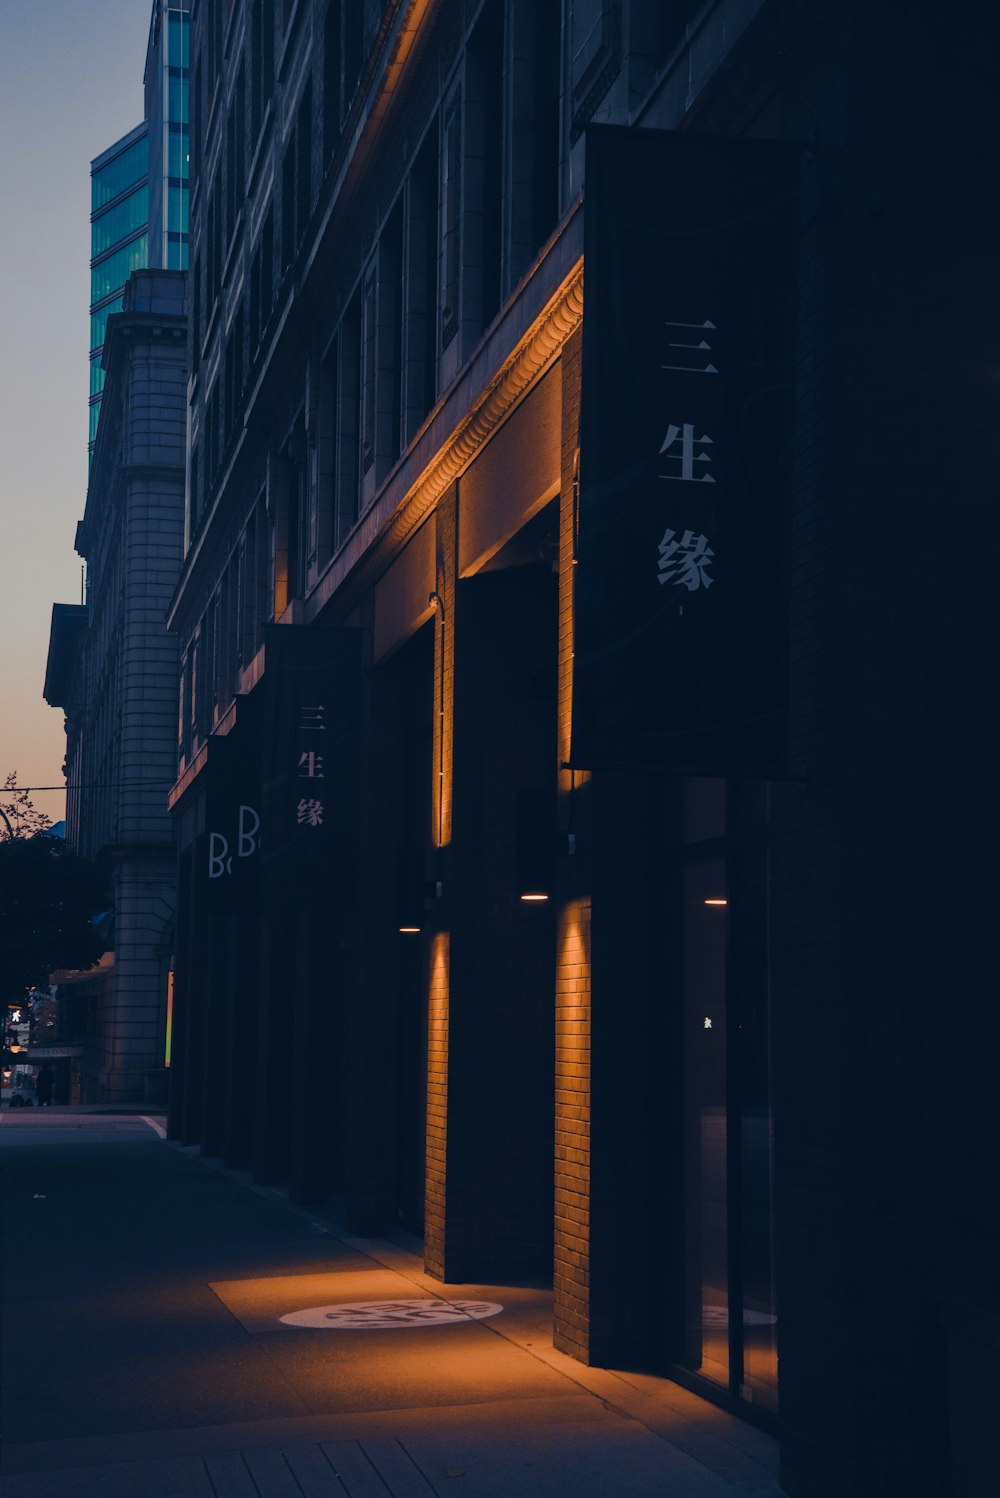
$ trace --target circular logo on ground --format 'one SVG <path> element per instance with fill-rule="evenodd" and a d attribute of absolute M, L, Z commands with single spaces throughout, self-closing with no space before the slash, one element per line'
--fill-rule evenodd
<path fill-rule="evenodd" d="M 424 1299 L 360 1302 L 316 1307 L 288 1313 L 279 1319 L 286 1325 L 319 1329 L 363 1329 L 367 1330 L 413 1328 L 456 1324 L 484 1319 L 502 1311 L 503 1307 L 497 1303 L 475 1300 L 445 1300 L 428 1298 Z"/>

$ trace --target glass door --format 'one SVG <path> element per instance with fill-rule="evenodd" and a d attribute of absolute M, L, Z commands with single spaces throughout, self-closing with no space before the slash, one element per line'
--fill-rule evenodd
<path fill-rule="evenodd" d="M 768 1035 L 766 788 L 727 787 L 722 781 L 685 783 L 672 895 L 678 959 L 674 1034 L 679 1028 L 682 1101 L 679 1116 L 679 1169 L 675 1175 L 682 1203 L 679 1253 L 681 1310 L 675 1319 L 671 1363 L 677 1372 L 739 1400 L 775 1412 L 777 1408 L 777 1358 L 772 1245 L 773 1143 Z"/>

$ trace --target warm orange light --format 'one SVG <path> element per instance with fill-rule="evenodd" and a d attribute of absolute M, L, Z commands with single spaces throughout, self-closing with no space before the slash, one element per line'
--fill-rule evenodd
<path fill-rule="evenodd" d="M 712 898 L 704 900 L 705 906 L 725 907 L 728 903 L 727 899 L 723 898 Z"/>

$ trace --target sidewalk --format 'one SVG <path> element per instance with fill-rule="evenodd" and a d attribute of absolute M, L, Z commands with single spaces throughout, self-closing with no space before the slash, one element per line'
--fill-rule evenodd
<path fill-rule="evenodd" d="M 284 1195 L 159 1138 L 163 1120 L 151 1114 L 56 1108 L 3 1112 L 0 1146 L 16 1166 L 20 1144 L 39 1162 L 85 1144 L 120 1172 L 134 1152 L 146 1180 L 160 1168 L 178 1206 L 200 1203 L 206 1228 L 240 1219 L 242 1238 L 224 1251 L 178 1240 L 197 1265 L 231 1261 L 232 1274 L 198 1284 L 201 1323 L 176 1300 L 170 1330 L 185 1313 L 192 1329 L 186 1351 L 190 1381 L 208 1380 L 189 1410 L 167 1366 L 156 1399 L 135 1405 L 150 1418 L 129 1419 L 130 1385 L 151 1379 L 141 1342 L 130 1342 L 135 1376 L 117 1385 L 117 1408 L 104 1429 L 54 1430 L 44 1439 L 22 1439 L 8 1428 L 0 1491 L 5 1498 L 430 1498 L 780 1498 L 775 1441 L 664 1379 L 629 1372 L 587 1368 L 551 1347 L 551 1293 L 521 1286 L 443 1286 L 425 1275 L 420 1258 L 408 1243 L 354 1238 L 320 1215 L 290 1205 Z M 256 1418 L 214 1419 L 212 1413 L 254 1404 Z M 275 1238 L 258 1244 L 246 1259 L 247 1225 Z M 317 1328 L 281 1321 L 320 1310 Z M 103 1299 L 88 1331 L 94 1337 L 107 1302 Z"/>

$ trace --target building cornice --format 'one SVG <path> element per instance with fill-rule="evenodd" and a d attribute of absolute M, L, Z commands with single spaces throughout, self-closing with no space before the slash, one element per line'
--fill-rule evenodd
<path fill-rule="evenodd" d="M 451 485 L 460 477 L 528 391 L 560 353 L 583 319 L 583 261 L 580 257 L 505 361 L 503 362 L 413 484 L 400 500 L 396 486 L 390 481 L 346 546 L 332 561 L 305 603 L 305 621 L 310 622 L 337 597 L 337 614 L 351 610 L 360 591 L 372 583 L 416 530 L 422 525 Z"/>

